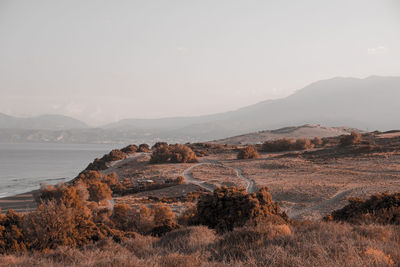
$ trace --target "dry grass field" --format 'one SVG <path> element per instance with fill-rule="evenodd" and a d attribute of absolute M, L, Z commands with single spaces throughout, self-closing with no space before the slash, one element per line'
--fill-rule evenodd
<path fill-rule="evenodd" d="M 145 208 L 158 210 L 161 202 L 163 212 L 169 216 L 170 229 L 157 237 L 143 232 L 117 240 L 105 239 L 78 247 L 63 246 L 40 252 L 27 252 L 0 256 L 0 266 L 400 266 L 400 229 L 398 224 L 372 224 L 323 221 L 324 217 L 349 204 L 349 198 L 359 197 L 364 200 L 375 194 L 387 192 L 392 193 L 400 192 L 400 135 L 396 133 L 363 134 L 362 142 L 345 147 L 340 145 L 340 137 L 327 138 L 321 147 L 304 150 L 267 153 L 260 150 L 257 159 L 237 159 L 238 152 L 242 147 L 225 147 L 220 151 L 207 148 L 207 152 L 199 157 L 199 163 L 150 163 L 150 153 L 140 153 L 109 165 L 104 174 L 115 173 L 120 183 L 128 181 L 136 186 L 151 185 L 161 185 L 129 194 L 113 195 L 112 204 L 137 210 Z M 289 217 L 285 222 L 262 221 L 256 224 L 241 225 L 228 232 L 217 232 L 204 226 L 190 226 L 191 213 L 196 207 L 198 200 L 210 195 L 213 190 L 222 186 L 235 188 L 239 186 L 252 199 L 249 203 L 266 201 L 258 196 L 258 188 L 268 187 L 272 198 Z M 224 204 L 215 204 L 219 208 L 236 209 L 226 204 L 234 203 L 230 192 L 226 194 Z M 399 206 L 392 209 L 395 223 Z M 7 199 L 1 202 L 3 210 L 11 200 Z M 229 216 L 229 220 L 234 220 L 244 211 L 240 211 L 234 216 Z M 184 183 L 170 183 L 180 177 Z M 142 222 L 132 218 L 134 227 Z M 116 220 L 115 214 L 109 220 Z M 155 220 L 158 215 L 151 215 Z M 243 199 L 236 203 L 244 203 Z"/>

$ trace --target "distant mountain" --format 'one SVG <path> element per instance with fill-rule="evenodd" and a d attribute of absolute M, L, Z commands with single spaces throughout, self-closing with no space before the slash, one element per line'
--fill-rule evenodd
<path fill-rule="evenodd" d="M 6 115 L 0 113 L 0 129 L 26 129 L 22 131 L 0 130 L 0 141 L 11 142 L 54 142 L 91 143 L 131 143 L 146 142 L 150 143 L 162 140 L 173 142 L 187 142 L 215 140 L 233 136 L 296 125 L 315 124 L 333 127 L 338 126 L 346 126 L 370 131 L 400 129 L 400 77 L 386 77 L 372 76 L 364 79 L 350 78 L 335 78 L 316 82 L 298 91 L 286 98 L 265 101 L 233 111 L 204 116 L 151 119 L 127 119 L 100 127 L 102 129 L 86 129 L 87 125 L 82 122 L 68 117 L 56 115 L 47 115 L 31 118 L 17 118 Z M 31 131 L 37 129 L 47 131 Z"/>
<path fill-rule="evenodd" d="M 222 139 L 214 141 L 214 143 L 223 144 L 237 145 L 244 144 L 260 144 L 268 140 L 272 140 L 286 138 L 296 139 L 301 138 L 305 138 L 310 139 L 316 137 L 322 138 L 329 137 L 333 137 L 345 134 L 348 134 L 354 131 L 361 132 L 360 130 L 352 128 L 342 127 L 326 127 L 318 125 L 305 125 L 299 126 L 286 127 L 274 130 L 269 130 L 256 132 L 232 137 Z"/>
<path fill-rule="evenodd" d="M 139 119 L 124 120 L 104 127 L 108 129 L 141 130 L 151 133 L 156 131 L 165 136 L 189 137 L 203 140 L 220 138 L 268 129 L 274 129 L 292 125 L 319 124 L 333 126 L 340 126 L 344 125 L 366 130 L 385 130 L 400 128 L 400 77 L 386 77 L 372 76 L 364 79 L 352 78 L 335 78 L 316 82 L 300 90 L 288 97 L 275 100 L 269 100 L 234 111 L 205 116 L 156 119 L 151 120 Z"/>
<path fill-rule="evenodd" d="M 15 117 L 0 113 L 0 129 L 22 129 L 45 130 L 56 130 L 77 129 L 81 129 L 88 128 L 88 125 L 80 121 L 73 118 L 61 115 L 43 115 L 35 117 L 23 118 Z"/>

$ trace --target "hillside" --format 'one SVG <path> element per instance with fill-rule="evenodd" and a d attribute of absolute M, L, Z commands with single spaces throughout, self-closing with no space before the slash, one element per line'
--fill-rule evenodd
<path fill-rule="evenodd" d="M 297 139 L 298 138 L 306 138 L 310 139 L 316 137 L 322 138 L 327 137 L 333 137 L 349 133 L 353 131 L 359 132 L 359 130 L 353 128 L 341 127 L 325 127 L 318 125 L 302 125 L 304 126 L 292 127 L 288 127 L 282 128 L 275 130 L 262 131 L 241 135 L 218 140 L 214 141 L 213 143 L 234 145 L 247 144 L 259 144 L 264 142 L 268 140 L 287 138 Z"/>
<path fill-rule="evenodd" d="M 139 142 L 152 143 L 162 140 L 181 143 L 213 140 L 260 131 L 264 131 L 260 138 L 274 138 L 267 130 L 297 125 L 316 124 L 333 127 L 349 126 L 363 130 L 386 130 L 400 128 L 400 119 L 395 115 L 400 114 L 400 106 L 397 101 L 400 97 L 400 77 L 384 77 L 372 76 L 364 79 L 350 78 L 335 78 L 316 82 L 304 88 L 285 98 L 274 100 L 269 100 L 233 111 L 205 116 L 165 118 L 153 119 L 127 119 L 97 128 L 90 128 L 82 122 L 65 116 L 55 115 L 46 115 L 29 118 L 18 118 L 0 114 L 0 142 L 53 142 L 76 143 L 122 143 Z M 322 137 L 336 135 L 335 130 L 331 133 L 326 129 L 318 129 L 322 132 L 310 134 Z M 295 132 L 292 137 L 309 137 L 308 133 Z M 255 142 L 259 142 L 257 138 L 246 136 Z"/>
<path fill-rule="evenodd" d="M 73 118 L 67 116 L 59 115 L 44 115 L 33 117 L 23 118 L 15 117 L 0 113 L 0 129 L 19 129 L 42 130 L 59 130 L 76 129 L 89 128 L 85 123 Z"/>
<path fill-rule="evenodd" d="M 79 266 L 284 266 L 400 266 L 399 234 L 400 196 L 400 131 L 384 132 L 363 133 L 359 140 L 351 145 L 343 146 L 340 137 L 330 138 L 329 142 L 307 150 L 268 152 L 261 148 L 257 158 L 237 159 L 239 147 L 204 144 L 196 144 L 197 161 L 183 163 L 184 157 L 190 156 L 189 150 L 176 150 L 181 161 L 174 162 L 163 156 L 153 161 L 155 155 L 162 155 L 172 147 L 162 143 L 151 152 L 135 152 L 136 146 L 113 151 L 101 158 L 106 165 L 92 164 L 70 183 L 44 187 L 39 191 L 0 199 L 0 207 L 4 212 L 11 207 L 17 211 L 0 214 L 0 235 L 4 241 L 0 245 L 0 250 L 5 256 L 0 258 L 0 266 L 70 266 L 71 262 Z M 317 130 L 323 132 L 323 127 L 307 126 L 289 127 L 269 132 L 279 134 Z"/>
<path fill-rule="evenodd" d="M 129 119 L 104 126 L 109 129 L 138 129 L 152 131 L 156 130 L 166 136 L 187 136 L 203 140 L 223 138 L 227 136 L 238 135 L 268 129 L 280 128 L 290 125 L 319 124 L 333 126 L 341 126 L 346 125 L 365 130 L 387 130 L 400 127 L 400 120 L 392 114 L 400 114 L 400 106 L 397 101 L 400 97 L 400 77 L 386 77 L 372 76 L 364 79 L 352 78 L 335 78 L 316 82 L 300 90 L 288 97 L 275 100 L 269 100 L 233 111 L 205 116 L 157 119 L 149 120 Z"/>

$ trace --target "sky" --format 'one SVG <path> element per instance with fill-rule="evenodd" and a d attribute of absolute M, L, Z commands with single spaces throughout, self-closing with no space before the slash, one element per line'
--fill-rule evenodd
<path fill-rule="evenodd" d="M 127 118 L 150 118 L 200 115 L 228 111 L 269 99 L 284 97 L 315 81 L 339 76 L 364 78 L 371 75 L 400 76 L 400 0 L 274 0 L 157 0 L 106 1 L 100 0 L 0 0 L 0 112 L 17 116 L 28 116 L 44 114 L 61 114 L 74 117 L 95 126 Z"/>

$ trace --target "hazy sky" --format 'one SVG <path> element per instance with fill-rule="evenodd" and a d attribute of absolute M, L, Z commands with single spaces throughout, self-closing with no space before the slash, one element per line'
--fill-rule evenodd
<path fill-rule="evenodd" d="M 371 75 L 400 75 L 400 0 L 222 0 L 145 0 L 137 1 L 63 0 L 25 0 L 0 0 L 0 112 L 22 116 L 52 113 L 69 115 L 95 125 L 124 118 L 147 118 L 206 114 L 230 110 L 268 99 L 285 96 L 316 80 L 342 76 L 365 77 Z"/>

